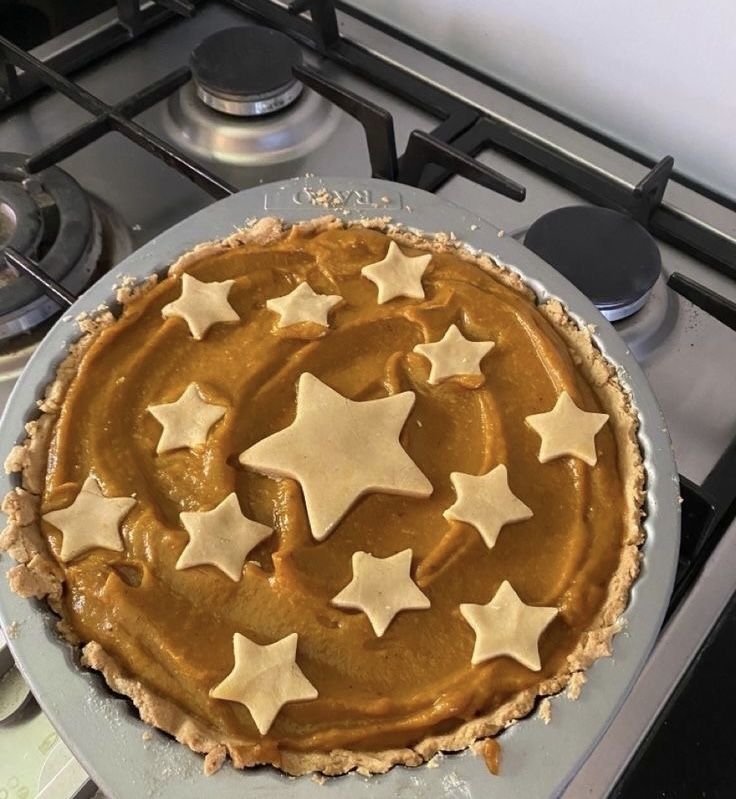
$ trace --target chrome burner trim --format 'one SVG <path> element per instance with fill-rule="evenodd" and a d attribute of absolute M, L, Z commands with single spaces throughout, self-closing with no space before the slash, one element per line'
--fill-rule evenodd
<path fill-rule="evenodd" d="M 606 319 L 611 322 L 619 321 L 631 316 L 643 307 L 651 294 L 651 290 L 633 302 L 625 305 L 610 307 L 597 306 L 599 310 Z"/>
<path fill-rule="evenodd" d="M 293 83 L 273 94 L 252 98 L 244 98 L 213 93 L 195 82 L 197 95 L 206 105 L 215 110 L 232 116 L 245 117 L 261 116 L 279 111 L 292 104 L 300 95 L 304 87 L 301 82 L 295 81 Z"/>

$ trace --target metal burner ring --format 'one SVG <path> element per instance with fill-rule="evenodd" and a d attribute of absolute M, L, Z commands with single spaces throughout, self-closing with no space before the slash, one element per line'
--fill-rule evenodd
<path fill-rule="evenodd" d="M 52 167 L 32 176 L 26 173 L 24 166 L 26 156 L 18 153 L 0 152 L 0 182 L 6 197 L 18 198 L 19 206 L 11 205 L 14 215 L 22 214 L 25 220 L 28 202 L 36 208 L 36 218 L 42 228 L 38 245 L 49 248 L 38 256 L 44 269 L 53 279 L 61 282 L 72 291 L 80 291 L 89 275 L 80 275 L 75 268 L 89 252 L 94 230 L 93 212 L 86 194 L 72 177 L 57 167 Z M 0 316 L 13 313 L 38 300 L 42 293 L 36 283 L 28 277 L 19 276 L 0 285 Z M 43 229 L 45 224 L 44 215 L 53 218 L 55 229 L 52 241 L 42 241 L 49 232 Z M 19 251 L 28 253 L 28 247 L 20 246 Z M 21 201 L 18 191 L 24 195 Z"/>
<path fill-rule="evenodd" d="M 6 183 L 0 182 L 0 247 L 10 247 L 24 254 L 34 256 L 42 235 L 42 222 L 39 209 L 20 185 L 13 183 Z M 4 284 L 0 279 L 0 285 Z"/>
<path fill-rule="evenodd" d="M 294 102 L 300 96 L 304 86 L 298 82 L 294 82 L 292 86 L 283 91 L 278 92 L 255 99 L 245 99 L 232 95 L 216 94 L 197 84 L 196 88 L 198 97 L 208 106 L 213 109 L 234 116 L 262 116 L 282 109 Z"/>

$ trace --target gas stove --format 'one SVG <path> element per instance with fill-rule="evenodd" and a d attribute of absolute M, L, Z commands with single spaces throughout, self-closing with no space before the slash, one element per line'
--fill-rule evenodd
<path fill-rule="evenodd" d="M 715 651 L 721 669 L 731 649 L 719 641 L 733 616 L 736 563 L 736 405 L 736 331 L 736 203 L 678 174 L 671 158 L 649 160 L 348 7 L 321 0 L 283 4 L 266 0 L 209 2 L 120 0 L 101 13 L 29 51 L 0 38 L 0 244 L 7 256 L 0 272 L 0 403 L 4 404 L 17 374 L 50 325 L 85 287 L 115 266 L 125 255 L 200 208 L 239 189 L 302 175 L 376 176 L 427 188 L 487 219 L 543 257 L 579 286 L 612 321 L 645 371 L 665 413 L 682 477 L 683 531 L 679 574 L 669 616 L 654 652 L 615 721 L 563 794 L 567 796 L 646 795 L 645 785 L 667 786 L 677 742 L 669 739 L 668 725 L 712 678 L 698 671 Z M 83 797 L 97 791 L 34 703 L 0 639 L 0 796 Z M 318 198 L 305 193 L 304 203 L 319 202 L 334 214 L 350 203 L 373 205 L 390 216 L 392 199 L 326 192 Z M 700 783 L 681 780 L 669 796 L 690 796 Z M 711 711 L 710 726 L 725 725 L 727 702 Z M 679 755 L 698 774 L 697 754 L 684 747 Z"/>

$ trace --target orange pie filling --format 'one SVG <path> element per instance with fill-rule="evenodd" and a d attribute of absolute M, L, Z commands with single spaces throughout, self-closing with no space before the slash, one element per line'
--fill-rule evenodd
<path fill-rule="evenodd" d="M 183 276 L 172 274 L 125 306 L 121 319 L 102 331 L 84 355 L 63 402 L 51 445 L 41 509 L 43 534 L 65 571 L 62 611 L 66 624 L 82 642 L 97 641 L 124 672 L 223 741 L 236 763 L 279 762 L 282 753 L 376 752 L 415 746 L 429 737 L 450 734 L 561 672 L 586 631 L 595 627 L 625 545 L 627 509 L 619 443 L 600 396 L 576 365 L 566 342 L 527 293 L 452 252 L 425 252 L 402 243 L 398 255 L 425 296 L 384 298 L 391 286 L 360 271 L 385 260 L 390 239 L 374 229 L 297 230 L 269 244 L 248 243 L 193 258 L 184 271 L 202 284 L 220 284 L 219 299 L 197 294 L 190 303 L 195 317 L 207 313 L 210 299 L 228 315 L 203 331 L 182 312 Z M 263 648 L 293 635 L 299 692 L 258 725 L 248 703 L 216 695 L 235 667 L 234 637 Z M 542 612 L 527 660 L 512 653 L 484 656 L 471 606 L 487 606 L 507 583 L 523 606 Z M 80 496 L 105 498 L 127 498 L 128 504 L 110 506 L 120 542 L 62 553 L 65 521 L 51 521 Z M 254 535 L 252 549 L 218 565 L 199 563 L 190 546 L 193 525 L 231 496 L 228 513 L 200 531 L 209 547 L 240 512 Z M 541 430 L 533 418 L 553 411 L 563 396 L 589 421 L 587 458 L 557 453 L 540 461 L 540 450 L 566 432 Z M 363 552 L 368 600 L 380 617 L 384 590 L 370 568 L 406 551 L 383 588 L 390 592 L 403 579 L 406 604 L 379 627 L 346 590 L 355 576 L 355 553 Z M 462 476 L 485 476 L 504 465 L 513 518 L 488 534 L 483 513 L 495 514 L 489 483 L 465 482 L 473 523 L 456 519 Z M 453 324 L 466 341 L 493 343 L 473 364 L 450 351 L 448 376 L 430 380 L 433 363 L 422 345 L 440 342 Z M 301 393 L 305 409 L 316 420 L 307 437 L 267 454 L 277 466 L 249 465 L 279 431 L 294 430 Z M 392 458 L 399 464 L 395 486 L 359 491 L 349 482 L 368 467 L 381 471 Z M 392 442 L 381 421 L 369 420 L 364 403 L 389 397 L 399 412 Z M 342 398 L 356 418 L 354 444 L 334 444 Z M 307 282 L 306 305 L 328 322 L 306 321 L 302 304 L 272 304 Z M 303 460 L 287 468 L 310 470 L 309 490 L 296 478 L 277 473 L 279 461 Z M 160 408 L 178 402 L 189 389 L 190 401 L 172 421 Z M 491 638 L 506 621 L 502 609 L 485 619 Z M 317 391 L 307 410 L 306 382 Z M 86 525 L 97 536 L 94 512 Z"/>

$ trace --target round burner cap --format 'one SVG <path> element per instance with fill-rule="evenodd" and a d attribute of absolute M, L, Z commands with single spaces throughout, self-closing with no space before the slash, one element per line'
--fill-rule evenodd
<path fill-rule="evenodd" d="M 280 110 L 295 101 L 303 89 L 302 84 L 293 77 L 292 67 L 302 63 L 302 51 L 294 41 L 281 32 L 261 26 L 240 26 L 219 31 L 203 40 L 192 53 L 190 65 L 200 99 L 213 109 L 236 116 L 258 116 Z"/>
<path fill-rule="evenodd" d="M 534 222 L 526 233 L 524 244 L 564 275 L 596 305 L 606 318 L 612 321 L 625 318 L 641 308 L 661 272 L 661 256 L 655 240 L 641 225 L 627 215 L 608 209 L 592 206 L 569 206 L 547 213 Z"/>

